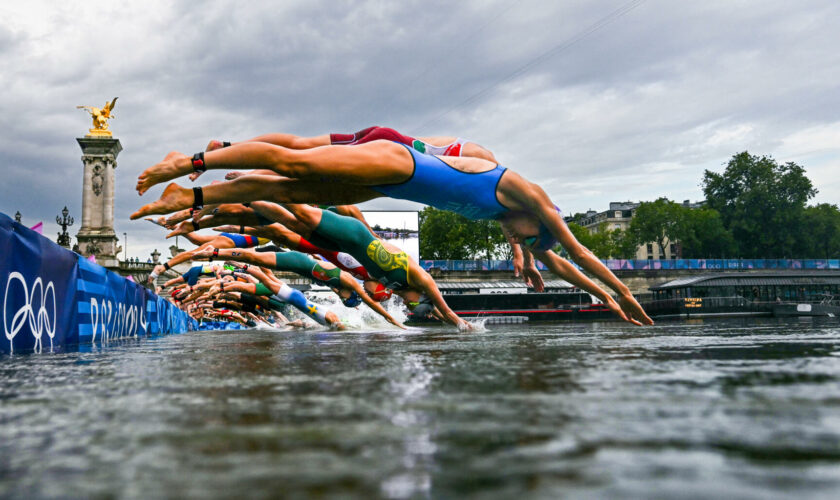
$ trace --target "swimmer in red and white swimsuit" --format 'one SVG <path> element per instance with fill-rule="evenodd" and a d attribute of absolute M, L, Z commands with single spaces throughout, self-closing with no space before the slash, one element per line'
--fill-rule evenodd
<path fill-rule="evenodd" d="M 352 134 L 342 133 L 334 133 L 311 137 L 302 137 L 289 134 L 276 133 L 259 136 L 244 142 L 264 142 L 292 149 L 308 149 L 328 145 L 358 145 L 382 139 L 397 142 L 413 148 L 422 153 L 441 156 L 460 156 L 481 158 L 496 163 L 493 153 L 477 144 L 458 137 L 445 136 L 423 137 L 415 138 L 386 127 L 375 126 L 369 127 Z M 210 151 L 231 145 L 233 143 L 213 140 L 208 145 L 206 150 Z"/>

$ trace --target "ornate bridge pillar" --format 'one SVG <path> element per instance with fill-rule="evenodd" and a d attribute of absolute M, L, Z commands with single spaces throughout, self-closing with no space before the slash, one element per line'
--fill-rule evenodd
<path fill-rule="evenodd" d="M 105 267 L 114 268 L 119 266 L 117 245 L 118 239 L 114 230 L 114 196 L 116 159 L 122 148 L 119 140 L 111 137 L 87 137 L 77 139 L 83 153 L 82 158 L 84 168 L 82 222 L 77 238 L 80 252 L 83 256 L 95 255 L 99 264 Z"/>

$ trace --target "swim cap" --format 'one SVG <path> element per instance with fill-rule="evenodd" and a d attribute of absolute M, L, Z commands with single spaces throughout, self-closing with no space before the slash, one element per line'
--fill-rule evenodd
<path fill-rule="evenodd" d="M 343 298 L 342 301 L 345 307 L 349 307 L 352 308 L 358 306 L 362 301 L 361 297 L 354 291 L 351 291 L 351 295 L 347 298 Z"/>
<path fill-rule="evenodd" d="M 392 294 L 392 290 L 386 287 L 381 283 L 376 283 L 376 287 L 374 291 L 368 293 L 375 301 L 380 302 L 385 301 L 391 298 Z"/>

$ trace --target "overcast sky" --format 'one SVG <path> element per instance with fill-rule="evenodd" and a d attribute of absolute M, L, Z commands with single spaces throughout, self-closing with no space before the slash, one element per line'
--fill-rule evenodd
<path fill-rule="evenodd" d="M 165 249 L 162 230 L 144 221 L 128 221 L 131 211 L 160 195 L 161 185 L 140 199 L 134 190 L 136 175 L 174 149 L 190 154 L 204 148 L 209 139 L 238 140 L 269 132 L 315 135 L 331 132 L 351 132 L 373 125 L 391 126 L 410 135 L 459 135 L 492 149 L 501 163 L 540 183 L 565 213 L 606 209 L 610 200 L 703 199 L 700 184 L 704 168 L 720 171 L 733 154 L 744 150 L 802 164 L 819 192 L 814 202 L 838 203 L 840 185 L 840 1 L 717 1 L 697 2 L 588 0 L 555 2 L 541 0 L 436 2 L 432 1 L 134 2 L 28 2 L 0 5 L 0 169 L 0 210 L 11 216 L 19 209 L 28 225 L 44 220 L 46 236 L 56 238 L 55 217 L 66 204 L 78 222 L 70 229 L 74 237 L 81 222 L 82 164 L 76 138 L 86 134 L 91 118 L 75 105 L 101 105 L 119 95 L 110 127 L 125 148 L 118 158 L 115 215 L 118 236 L 127 231 L 129 255 L 145 258 L 152 248 Z M 377 200 L 364 208 L 401 209 L 416 207 L 411 203 Z M 223 174 L 214 171 L 200 179 L 203 184 Z"/>

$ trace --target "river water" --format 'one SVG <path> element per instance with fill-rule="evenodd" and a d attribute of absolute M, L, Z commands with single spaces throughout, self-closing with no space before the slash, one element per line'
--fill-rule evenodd
<path fill-rule="evenodd" d="M 200 332 L 114 343 L 63 354 L 17 355 L 0 359 L 0 497 L 249 498 L 837 498 L 840 484 L 840 319 L 820 320 L 749 319 L 662 323 L 647 329 L 613 323 L 491 326 L 483 333 L 459 334 L 443 327 L 396 332 Z"/>

